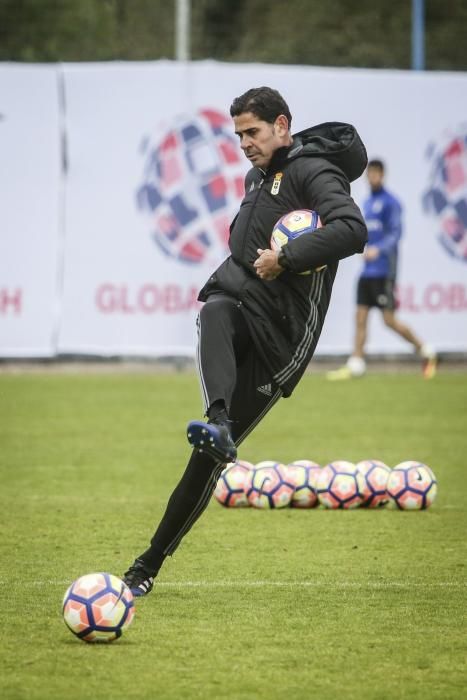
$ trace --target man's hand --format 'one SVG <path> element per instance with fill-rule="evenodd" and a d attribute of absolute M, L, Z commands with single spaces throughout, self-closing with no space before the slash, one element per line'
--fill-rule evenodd
<path fill-rule="evenodd" d="M 363 256 L 366 260 L 371 261 L 375 260 L 379 257 L 380 253 L 379 248 L 376 246 L 371 246 L 371 245 L 366 247 Z"/>
<path fill-rule="evenodd" d="M 279 252 L 268 249 L 264 250 L 262 249 L 257 249 L 258 257 L 254 263 L 257 275 L 262 279 L 269 281 L 274 279 L 283 272 L 283 268 L 278 263 L 278 258 Z"/>

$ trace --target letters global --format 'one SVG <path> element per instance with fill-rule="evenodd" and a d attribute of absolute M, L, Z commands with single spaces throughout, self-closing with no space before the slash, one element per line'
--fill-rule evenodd
<path fill-rule="evenodd" d="M 198 290 L 195 286 L 183 286 L 175 284 L 157 285 L 153 283 L 146 283 L 136 288 L 131 288 L 126 284 L 105 283 L 97 287 L 95 297 L 96 306 L 101 313 L 108 314 L 175 314 L 198 310 L 199 304 L 197 300 Z"/>
<path fill-rule="evenodd" d="M 433 283 L 423 288 L 418 288 L 413 285 L 398 285 L 397 294 L 400 310 L 416 313 L 424 311 L 435 313 L 443 311 L 460 312 L 467 311 L 467 287 L 460 283 L 455 283 L 444 285 L 437 283 Z"/>

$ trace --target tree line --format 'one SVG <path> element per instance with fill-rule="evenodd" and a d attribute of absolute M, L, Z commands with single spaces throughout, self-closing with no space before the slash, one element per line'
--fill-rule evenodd
<path fill-rule="evenodd" d="M 231 62 L 258 62 L 326 66 L 404 69 L 411 68 L 411 0 L 289 0 L 285 3 L 268 0 L 192 0 L 190 39 L 192 60 L 212 59 Z M 174 59 L 175 55 L 175 0 L 0 0 L 0 61 L 42 62 Z M 467 0 L 426 0 L 426 69 L 431 70 L 467 70 L 465 39 L 467 35 Z"/>

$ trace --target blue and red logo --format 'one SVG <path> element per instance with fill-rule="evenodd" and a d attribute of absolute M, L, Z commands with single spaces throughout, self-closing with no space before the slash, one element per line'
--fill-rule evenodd
<path fill-rule="evenodd" d="M 152 237 L 161 250 L 172 259 L 185 263 L 197 264 L 209 262 L 218 264 L 228 253 L 229 226 L 244 193 L 244 182 L 245 168 L 243 156 L 233 132 L 231 119 L 222 113 L 211 109 L 203 109 L 194 116 L 179 118 L 174 126 L 154 145 L 146 144 L 144 180 L 137 192 L 137 206 L 150 214 Z"/>
<path fill-rule="evenodd" d="M 424 193 L 423 204 L 426 211 L 435 216 L 439 227 L 438 234 L 439 241 L 448 252 L 457 259 L 467 263 L 467 126 L 463 126 L 456 134 L 448 134 L 442 143 L 431 144 L 428 149 L 427 156 L 431 163 L 430 181 L 428 190 Z"/>

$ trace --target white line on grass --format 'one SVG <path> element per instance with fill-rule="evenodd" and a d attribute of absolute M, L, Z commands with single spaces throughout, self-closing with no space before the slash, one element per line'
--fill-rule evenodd
<path fill-rule="evenodd" d="M 414 582 L 410 581 L 353 582 L 347 581 L 285 581 L 263 580 L 242 581 L 232 580 L 208 581 L 197 581 L 187 580 L 175 582 L 160 581 L 156 582 L 156 587 L 169 588 L 245 588 L 272 587 L 295 588 L 364 589 L 407 588 L 467 588 L 467 581 Z M 57 585 L 70 586 L 71 580 L 44 580 L 26 581 L 22 579 L 16 584 L 10 581 L 0 581 L 0 586 L 5 585 L 12 587 L 16 585 L 23 587 L 28 586 L 39 586 Z"/>
<path fill-rule="evenodd" d="M 319 587 L 334 588 L 365 588 L 410 587 L 416 586 L 421 587 L 462 587 L 467 586 L 467 582 L 435 582 L 431 583 L 413 582 L 363 582 L 309 581 L 273 581 L 269 580 L 247 581 L 230 581 L 193 581 L 171 582 L 157 582 L 157 586 L 174 587 L 185 587 L 216 588 L 214 587 L 236 588 L 273 587 L 296 588 L 315 588 Z"/>

